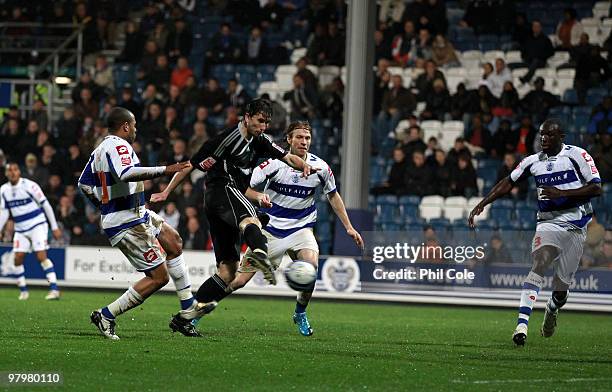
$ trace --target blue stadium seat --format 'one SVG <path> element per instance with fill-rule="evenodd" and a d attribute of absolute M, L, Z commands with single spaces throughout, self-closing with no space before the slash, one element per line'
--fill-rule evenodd
<path fill-rule="evenodd" d="M 575 89 L 568 89 L 564 92 L 562 100 L 564 103 L 571 104 L 578 104 L 578 100 L 577 93 Z"/>
<path fill-rule="evenodd" d="M 530 220 L 534 220 L 535 222 L 536 216 L 536 210 L 531 208 L 517 208 L 516 211 L 516 220 L 522 223 L 523 222 Z"/>
<path fill-rule="evenodd" d="M 429 223 L 435 230 L 446 229 L 451 225 L 450 221 L 446 218 L 434 218 L 429 220 Z"/>
<path fill-rule="evenodd" d="M 124 86 L 129 85 L 134 89 L 136 88 L 136 71 L 135 67 L 129 64 L 113 64 L 113 77 L 116 91 L 124 88 Z"/>
<path fill-rule="evenodd" d="M 495 201 L 495 205 L 498 207 L 509 208 L 511 209 L 515 207 L 515 203 L 513 199 L 505 198 L 501 199 L 497 199 L 499 200 Z"/>
<path fill-rule="evenodd" d="M 512 219 L 512 208 L 498 206 L 494 205 L 491 209 L 489 215 L 490 219 L 494 219 L 499 222 L 500 226 L 503 222 L 507 221 L 511 221 Z"/>
<path fill-rule="evenodd" d="M 419 196 L 409 195 L 403 195 L 405 196 L 400 196 L 398 200 L 399 204 L 403 206 L 417 206 L 420 204 L 420 200 L 421 200 Z"/>
<path fill-rule="evenodd" d="M 396 196 L 392 195 L 381 195 L 376 197 L 376 204 L 379 205 L 386 205 L 397 206 L 398 204 L 398 200 Z"/>
<path fill-rule="evenodd" d="M 411 205 L 400 205 L 400 207 L 401 215 L 404 221 L 408 221 L 407 220 L 411 221 L 419 219 L 419 211 L 417 206 Z"/>

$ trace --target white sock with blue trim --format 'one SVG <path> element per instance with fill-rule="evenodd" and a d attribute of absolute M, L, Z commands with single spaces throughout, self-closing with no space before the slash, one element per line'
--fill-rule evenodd
<path fill-rule="evenodd" d="M 129 289 L 121 296 L 116 300 L 102 309 L 101 312 L 105 318 L 109 319 L 113 319 L 117 316 L 143 303 L 145 301 L 142 297 L 133 287 L 129 287 Z"/>
<path fill-rule="evenodd" d="M 54 269 L 54 265 L 51 260 L 47 258 L 42 263 L 41 261 L 41 266 L 43 269 L 45 273 L 47 279 L 50 285 L 50 290 L 58 290 L 56 273 L 55 273 Z"/>
<path fill-rule="evenodd" d="M 169 274 L 175 286 L 177 294 L 179 298 L 182 310 L 189 309 L 195 302 L 191 288 L 191 283 L 187 267 L 182 254 L 177 257 L 166 262 Z"/>
<path fill-rule="evenodd" d="M 533 307 L 536 303 L 538 294 L 543 284 L 543 277 L 530 270 L 524 282 L 521 294 L 519 312 L 517 325 L 522 323 L 528 325 L 529 318 L 531 314 Z"/>
<path fill-rule="evenodd" d="M 21 292 L 28 291 L 26 283 L 25 274 L 25 269 L 23 265 L 19 265 L 14 267 L 14 275 L 17 281 L 17 285 Z"/>

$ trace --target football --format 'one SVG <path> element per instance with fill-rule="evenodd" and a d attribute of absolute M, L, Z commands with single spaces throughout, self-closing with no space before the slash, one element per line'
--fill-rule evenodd
<path fill-rule="evenodd" d="M 291 263 L 285 270 L 285 276 L 288 286 L 297 291 L 303 291 L 312 287 L 316 280 L 317 276 L 317 272 L 314 266 L 310 263 L 305 261 L 298 260 Z"/>

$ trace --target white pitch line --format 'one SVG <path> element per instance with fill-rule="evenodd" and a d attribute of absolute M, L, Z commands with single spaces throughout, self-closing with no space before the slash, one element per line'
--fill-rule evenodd
<path fill-rule="evenodd" d="M 612 380 L 609 376 L 605 378 L 580 378 L 558 379 L 549 378 L 547 379 L 529 379 L 528 382 L 562 382 L 571 383 L 575 382 L 596 381 L 608 381 Z M 452 383 L 473 384 L 492 384 L 515 383 L 523 383 L 527 380 L 523 379 L 510 379 L 506 380 L 477 380 L 473 381 L 457 380 L 453 380 Z"/>

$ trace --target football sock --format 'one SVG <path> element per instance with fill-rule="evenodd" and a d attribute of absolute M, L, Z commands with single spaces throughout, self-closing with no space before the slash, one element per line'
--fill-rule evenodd
<path fill-rule="evenodd" d="M 547 307 L 550 312 L 554 312 L 561 308 L 567 301 L 569 295 L 569 291 L 554 291 L 553 294 L 547 303 Z"/>
<path fill-rule="evenodd" d="M 529 318 L 532 311 L 533 307 L 536 302 L 539 291 L 543 283 L 543 277 L 530 270 L 524 282 L 521 294 L 519 312 L 517 325 L 522 323 L 528 325 Z"/>
<path fill-rule="evenodd" d="M 201 285 L 196 294 L 196 298 L 198 302 L 207 303 L 213 301 L 220 301 L 231 293 L 232 291 L 219 275 L 215 274 L 208 279 Z"/>
<path fill-rule="evenodd" d="M 141 295 L 131 286 L 127 291 L 116 300 L 102 309 L 101 312 L 105 318 L 109 319 L 113 319 L 117 316 L 143 303 L 143 299 Z"/>
<path fill-rule="evenodd" d="M 21 292 L 27 291 L 28 289 L 27 288 L 25 276 L 25 269 L 23 265 L 18 265 L 20 266 L 15 266 L 14 270 L 15 272 L 14 276 L 15 276 L 17 281 L 17 285 Z"/>
<path fill-rule="evenodd" d="M 54 269 L 54 265 L 51 260 L 47 258 L 42 263 L 41 261 L 41 266 L 43 269 L 46 275 L 46 277 L 50 285 L 50 290 L 58 290 L 56 273 L 55 273 Z"/>
<path fill-rule="evenodd" d="M 184 260 L 183 253 L 177 257 L 166 262 L 169 274 L 175 286 L 178 297 L 179 297 L 181 308 L 183 310 L 190 308 L 194 302 L 194 298 L 191 289 L 191 283 L 187 267 Z"/>
<path fill-rule="evenodd" d="M 312 291 L 306 293 L 302 292 L 297 293 L 297 297 L 295 309 L 295 313 L 301 313 L 305 312 L 309 302 Z"/>
<path fill-rule="evenodd" d="M 250 224 L 245 227 L 244 232 L 244 237 L 245 241 L 251 250 L 260 249 L 267 253 L 267 241 L 266 237 L 262 234 L 261 230 L 256 224 Z"/>

